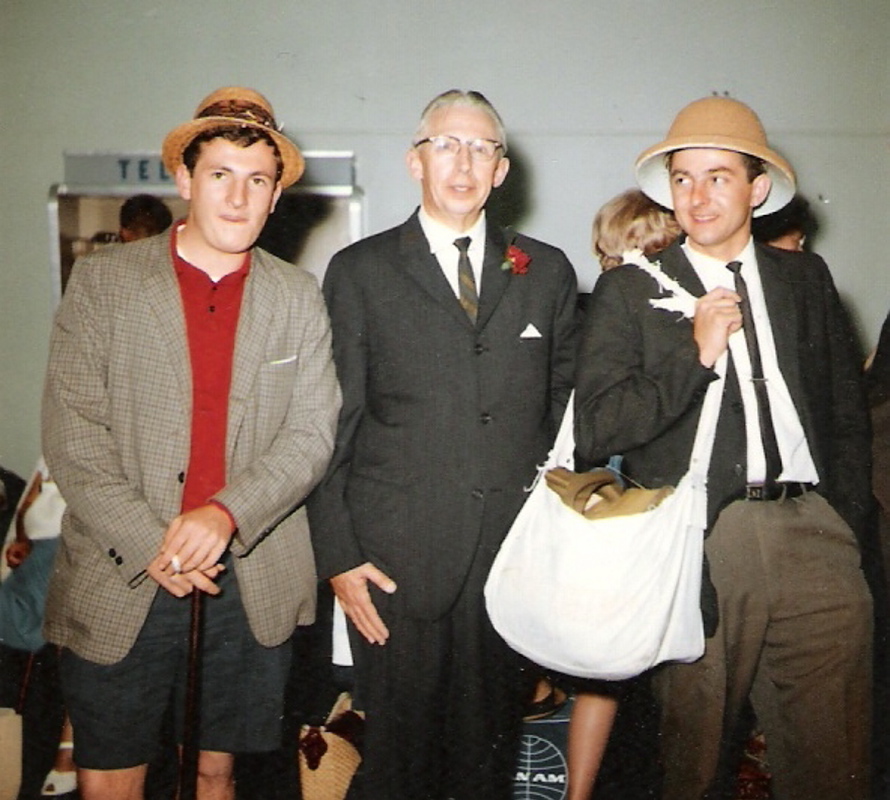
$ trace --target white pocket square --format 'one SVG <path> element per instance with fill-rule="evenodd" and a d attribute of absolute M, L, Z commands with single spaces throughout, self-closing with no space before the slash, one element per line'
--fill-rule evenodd
<path fill-rule="evenodd" d="M 529 323 L 520 335 L 520 339 L 525 339 L 542 338 L 542 335 L 536 327 L 531 323 Z"/>
<path fill-rule="evenodd" d="M 279 365 L 289 363 L 297 360 L 297 355 L 293 353 L 293 355 L 283 358 L 267 362 L 271 365 Z"/>

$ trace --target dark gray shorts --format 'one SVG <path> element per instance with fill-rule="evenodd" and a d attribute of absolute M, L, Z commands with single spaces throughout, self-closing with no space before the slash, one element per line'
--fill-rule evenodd
<path fill-rule="evenodd" d="M 60 670 L 65 702 L 75 730 L 74 758 L 79 767 L 102 770 L 126 768 L 150 762 L 157 751 L 164 714 L 172 701 L 177 741 L 181 741 L 184 718 L 191 598 L 175 598 L 163 589 L 159 591 L 133 649 L 123 660 L 112 665 L 98 665 L 63 649 Z M 204 618 L 200 699 L 200 749 L 232 753 L 269 751 L 280 748 L 284 690 L 290 665 L 291 642 L 270 649 L 259 644 L 251 633 L 240 598 L 232 567 L 221 574 L 219 583 L 223 590 L 219 597 L 204 596 Z"/>

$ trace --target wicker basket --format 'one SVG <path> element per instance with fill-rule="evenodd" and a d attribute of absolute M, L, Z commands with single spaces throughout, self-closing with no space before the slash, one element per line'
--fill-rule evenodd
<path fill-rule="evenodd" d="M 323 726 L 302 725 L 300 735 L 298 757 L 303 800 L 344 800 L 353 777 L 361 761 L 360 740 L 363 723 L 363 713 L 352 710 L 350 694 L 345 692 L 339 696 Z"/>
<path fill-rule="evenodd" d="M 22 753 L 22 717 L 10 708 L 0 708 L 0 800 L 15 800 L 19 792 L 21 777 Z"/>

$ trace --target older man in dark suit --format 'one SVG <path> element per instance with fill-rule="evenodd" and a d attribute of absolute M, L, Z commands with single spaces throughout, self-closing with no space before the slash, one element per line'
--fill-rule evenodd
<path fill-rule="evenodd" d="M 656 256 L 664 272 L 699 297 L 692 321 L 651 305 L 660 293 L 653 279 L 632 265 L 605 273 L 595 286 L 579 356 L 577 399 L 579 451 L 594 461 L 620 451 L 629 478 L 651 487 L 676 483 L 686 469 L 706 387 L 716 379 L 725 385 L 708 483 L 711 530 L 705 545 L 710 571 L 702 596 L 709 637 L 704 657 L 692 665 L 666 665 L 655 677 L 662 708 L 661 739 L 667 800 L 725 796 L 738 713 L 749 694 L 765 731 L 775 797 L 829 800 L 868 797 L 872 619 L 870 594 L 861 570 L 860 546 L 868 539 L 869 481 L 869 434 L 854 337 L 824 262 L 818 256 L 755 245 L 751 238 L 751 213 L 770 213 L 792 198 L 795 178 L 789 164 L 770 148 L 755 112 L 733 99 L 712 97 L 691 103 L 677 117 L 666 140 L 643 153 L 636 164 L 640 187 L 656 201 L 673 209 L 687 237 Z"/>
<path fill-rule="evenodd" d="M 509 798 L 521 714 L 517 658 L 489 626 L 481 592 L 493 558 L 523 500 L 523 492 L 549 448 L 570 391 L 574 364 L 576 280 L 570 264 L 558 249 L 497 227 L 483 212 L 490 192 L 504 181 L 509 168 L 503 124 L 482 94 L 454 90 L 437 97 L 427 106 L 406 160 L 410 172 L 422 187 L 422 207 L 406 223 L 354 245 L 336 255 L 326 274 L 324 290 L 332 320 L 335 360 L 345 396 L 331 472 L 310 501 L 310 519 L 318 561 L 351 621 L 359 700 L 368 717 L 362 791 L 367 798 Z"/>

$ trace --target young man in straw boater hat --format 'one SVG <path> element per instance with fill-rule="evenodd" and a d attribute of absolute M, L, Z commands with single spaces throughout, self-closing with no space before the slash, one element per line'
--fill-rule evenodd
<path fill-rule="evenodd" d="M 691 103 L 678 114 L 665 141 L 645 151 L 635 163 L 639 185 L 651 198 L 673 210 L 686 235 L 651 259 L 698 298 L 692 320 L 649 304 L 661 293 L 653 278 L 631 265 L 601 275 L 592 296 L 577 378 L 578 448 L 593 463 L 622 452 L 628 477 L 646 486 L 675 485 L 687 468 L 705 391 L 713 380 L 725 385 L 708 481 L 709 531 L 702 607 L 708 639 L 704 656 L 693 664 L 664 665 L 654 676 L 660 704 L 665 799 L 725 797 L 732 766 L 732 745 L 740 711 L 749 694 L 766 736 L 774 797 L 828 800 L 868 798 L 872 619 L 870 594 L 860 566 L 870 502 L 867 423 L 854 338 L 825 263 L 817 256 L 754 245 L 751 236 L 751 216 L 779 209 L 794 196 L 795 178 L 790 165 L 769 146 L 757 115 L 745 105 L 730 98 L 710 97 Z"/>
<path fill-rule="evenodd" d="M 272 750 L 279 746 L 282 693 L 290 658 L 289 639 L 296 625 L 314 619 L 316 579 L 303 500 L 324 472 L 331 453 L 340 397 L 330 350 L 329 322 L 315 280 L 253 245 L 282 190 L 300 177 L 304 162 L 298 149 L 278 131 L 269 101 L 253 90 L 234 87 L 217 90 L 200 103 L 194 119 L 174 129 L 164 141 L 163 159 L 190 211 L 163 235 L 97 251 L 75 267 L 54 323 L 43 411 L 44 452 L 69 507 L 63 522 L 61 548 L 46 607 L 46 638 L 63 647 L 61 669 L 65 701 L 76 731 L 75 759 L 80 768 L 79 787 L 84 798 L 139 798 L 170 697 L 179 711 L 188 642 L 190 592 L 205 591 L 198 796 L 233 797 L 232 752 Z"/>

